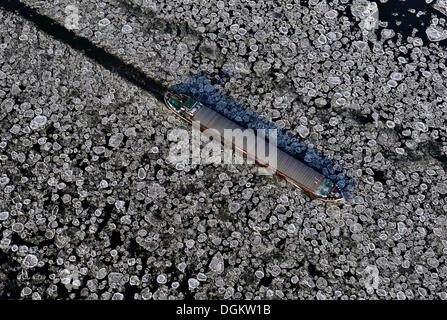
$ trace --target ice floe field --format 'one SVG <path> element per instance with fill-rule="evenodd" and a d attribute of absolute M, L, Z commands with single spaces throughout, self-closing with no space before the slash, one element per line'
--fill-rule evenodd
<path fill-rule="evenodd" d="M 166 161 L 170 150 L 169 131 L 189 126 L 174 116 L 152 92 L 136 85 L 61 40 L 55 39 L 26 18 L 0 7 L 0 297 L 6 299 L 394 299 L 447 299 L 447 200 L 447 97 L 446 78 L 447 0 L 406 1 L 320 0 L 298 1 L 87 0 L 21 1 L 168 88 L 175 85 L 217 110 L 251 128 L 274 127 L 282 131 L 280 147 L 340 183 L 349 201 L 341 207 L 312 199 L 278 177 L 259 175 L 255 165 L 192 164 L 174 165 Z"/>

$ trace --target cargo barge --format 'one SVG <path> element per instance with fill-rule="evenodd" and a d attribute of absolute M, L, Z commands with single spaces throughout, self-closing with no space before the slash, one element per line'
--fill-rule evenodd
<path fill-rule="evenodd" d="M 164 99 L 166 104 L 177 116 L 190 123 L 199 127 L 201 131 L 207 130 L 213 132 L 213 136 L 222 142 L 223 144 L 228 145 L 245 156 L 252 159 L 259 165 L 265 167 L 311 196 L 318 199 L 338 203 L 344 203 L 345 200 L 336 183 L 321 174 L 290 155 L 277 148 L 266 139 L 254 139 L 256 146 L 251 146 L 247 145 L 247 141 L 243 139 L 227 139 L 224 134 L 224 129 L 241 130 L 235 132 L 242 132 L 246 129 L 226 117 L 188 96 L 176 91 L 171 90 L 165 93 Z M 269 165 L 267 159 L 252 151 L 257 149 L 259 143 L 265 144 L 261 147 L 269 153 L 274 147 L 277 155 L 275 168 Z"/>

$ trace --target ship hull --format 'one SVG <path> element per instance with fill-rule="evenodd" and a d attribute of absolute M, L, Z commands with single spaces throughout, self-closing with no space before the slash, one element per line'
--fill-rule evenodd
<path fill-rule="evenodd" d="M 173 106 L 169 91 L 165 97 L 165 101 L 169 108 L 182 119 L 190 123 L 235 150 L 251 160 L 255 163 L 271 171 L 305 192 L 311 196 L 320 200 L 338 203 L 343 203 L 344 199 L 335 183 L 334 183 L 313 169 L 279 149 L 267 139 L 261 137 L 232 121 L 219 113 L 204 105 L 197 102 L 184 110 L 180 107 Z M 276 155 L 276 160 L 273 166 L 271 164 L 267 155 L 271 155 L 272 153 Z M 233 134 L 229 136 L 225 130 L 232 130 Z M 260 149 L 265 152 L 259 154 Z M 326 192 L 326 196 L 320 193 Z"/>

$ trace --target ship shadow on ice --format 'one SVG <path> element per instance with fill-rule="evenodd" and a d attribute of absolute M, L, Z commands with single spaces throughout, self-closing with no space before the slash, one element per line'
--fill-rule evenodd
<path fill-rule="evenodd" d="M 190 96 L 206 105 L 230 119 L 238 123 L 244 127 L 252 129 L 277 129 L 277 143 L 278 147 L 321 173 L 328 178 L 336 182 L 345 199 L 349 199 L 348 195 L 354 185 L 354 181 L 345 177 L 342 166 L 336 164 L 334 160 L 325 156 L 310 146 L 299 140 L 291 134 L 282 129 L 253 111 L 245 107 L 227 95 L 220 91 L 221 83 L 227 80 L 231 73 L 230 69 L 225 71 L 218 75 L 212 76 L 200 73 L 181 83 L 175 85 L 173 89 Z M 268 130 L 266 130 L 266 135 L 268 138 Z"/>

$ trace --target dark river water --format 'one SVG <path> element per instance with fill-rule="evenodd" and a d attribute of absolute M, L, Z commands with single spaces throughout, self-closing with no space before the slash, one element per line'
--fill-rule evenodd
<path fill-rule="evenodd" d="M 430 42 L 425 31 L 430 25 L 430 23 L 433 15 L 439 18 L 445 18 L 447 21 L 447 17 L 438 10 L 434 9 L 434 5 L 437 0 L 434 1 L 428 4 L 423 0 L 409 0 L 405 1 L 397 0 L 389 0 L 385 3 L 381 3 L 379 0 L 371 1 L 377 3 L 379 10 L 379 20 L 388 22 L 388 28 L 402 35 L 404 40 L 409 36 L 413 36 L 413 29 L 417 29 L 418 31 L 414 33 L 414 36 L 421 38 L 426 45 Z M 443 46 L 447 45 L 447 39 L 439 42 Z M 418 17 L 417 13 L 421 11 L 425 13 Z M 414 13 L 410 12 L 411 9 L 415 9 Z M 399 26 L 397 22 L 401 22 Z"/>

